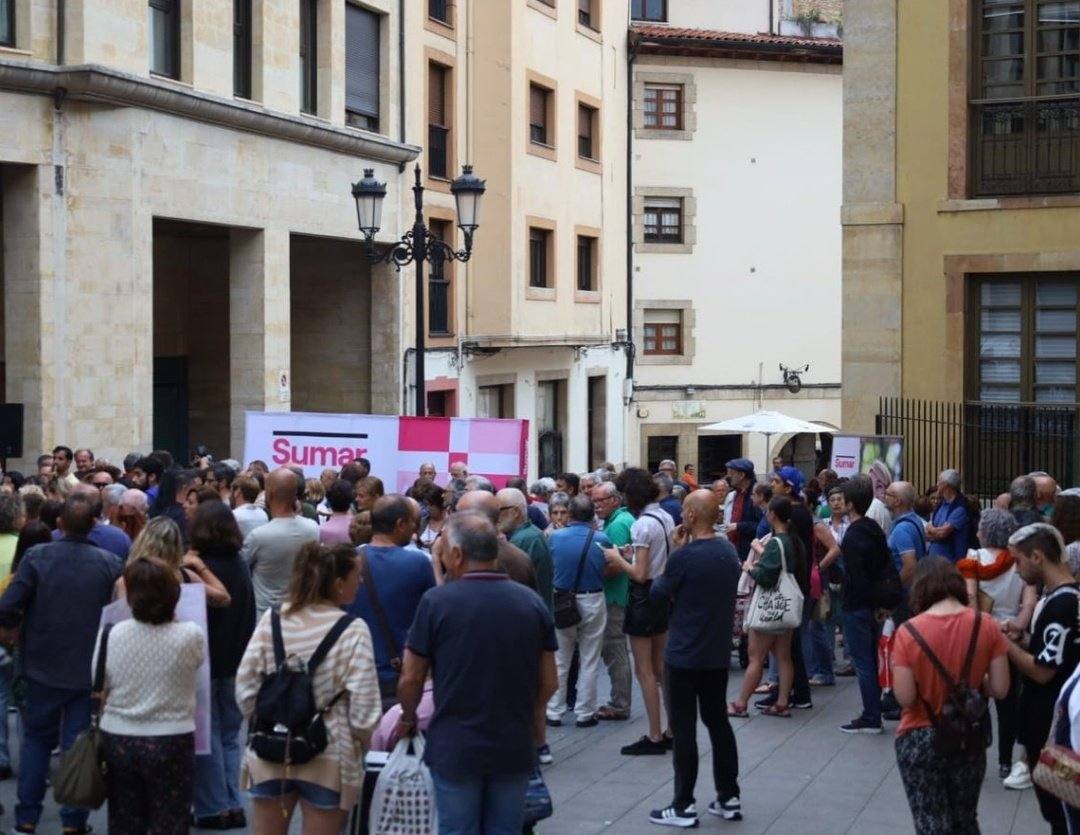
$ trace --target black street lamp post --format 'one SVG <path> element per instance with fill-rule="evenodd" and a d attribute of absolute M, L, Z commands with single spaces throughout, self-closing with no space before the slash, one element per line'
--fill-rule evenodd
<path fill-rule="evenodd" d="M 485 189 L 485 182 L 474 176 L 471 165 L 464 165 L 461 176 L 453 181 L 450 188 L 457 205 L 458 225 L 464 236 L 465 248 L 456 251 L 447 243 L 430 235 L 423 214 L 423 187 L 421 183 L 421 169 L 417 164 L 413 189 L 416 213 L 412 229 L 405 233 L 400 241 L 383 251 L 377 249 L 374 239 L 380 227 L 382 204 L 386 194 L 386 186 L 374 179 L 374 169 L 364 169 L 364 179 L 352 185 L 352 193 L 356 202 L 359 228 L 365 239 L 367 259 L 373 264 L 384 262 L 395 264 L 398 270 L 411 263 L 416 263 L 416 356 L 415 365 L 416 387 L 416 414 L 423 417 L 426 413 L 425 376 L 425 323 L 424 262 L 431 262 L 437 271 L 445 261 L 468 261 L 472 253 L 473 237 L 478 226 L 480 201 Z"/>

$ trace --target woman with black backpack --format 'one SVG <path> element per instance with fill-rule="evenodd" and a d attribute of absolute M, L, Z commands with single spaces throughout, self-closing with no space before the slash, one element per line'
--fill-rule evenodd
<path fill-rule="evenodd" d="M 304 544 L 295 559 L 291 581 L 281 611 L 267 610 L 258 624 L 237 671 L 236 699 L 251 728 L 251 745 L 246 754 L 242 782 L 253 797 L 254 830 L 262 835 L 286 835 L 297 803 L 301 804 L 304 835 L 335 835 L 342 830 L 349 810 L 356 804 L 361 786 L 363 751 L 382 713 L 371 635 L 366 623 L 341 612 L 355 598 L 360 584 L 360 559 L 351 545 Z"/>
<path fill-rule="evenodd" d="M 943 557 L 926 557 L 917 565 L 909 600 L 914 616 L 898 629 L 893 654 L 894 692 L 903 709 L 895 743 L 897 761 L 917 833 L 946 832 L 962 835 L 978 834 L 977 811 L 979 794 L 985 772 L 988 732 L 987 698 L 1002 699 L 1009 691 L 1009 669 L 1006 642 L 997 621 L 970 607 L 966 583 L 956 567 Z"/>

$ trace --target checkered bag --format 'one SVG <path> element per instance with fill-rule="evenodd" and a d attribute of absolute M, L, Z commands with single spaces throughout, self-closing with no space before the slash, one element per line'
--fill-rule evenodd
<path fill-rule="evenodd" d="M 370 808 L 369 826 L 371 835 L 437 835 L 438 825 L 433 781 L 430 771 L 423 762 L 424 742 L 422 735 L 418 733 L 415 737 L 400 739 L 390 756 L 385 767 L 378 776 Z"/>

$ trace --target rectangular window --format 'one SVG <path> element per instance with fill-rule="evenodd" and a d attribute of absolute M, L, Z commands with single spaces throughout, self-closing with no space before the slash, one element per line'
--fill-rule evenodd
<path fill-rule="evenodd" d="M 251 82 L 252 58 L 252 0 L 233 0 L 233 59 L 234 93 L 238 97 L 250 99 L 252 94 Z"/>
<path fill-rule="evenodd" d="M 538 382 L 536 392 L 536 418 L 538 445 L 538 470 L 541 477 L 553 477 L 563 472 L 563 439 L 566 420 L 566 380 L 554 380 Z"/>
<path fill-rule="evenodd" d="M 682 312 L 678 310 L 657 310 L 645 310 L 644 339 L 643 351 L 645 355 L 682 355 Z"/>
<path fill-rule="evenodd" d="M 597 109 L 584 104 L 578 104 L 578 155 L 583 158 L 593 160 L 597 158 L 594 136 L 597 119 Z"/>
<path fill-rule="evenodd" d="M 1078 280 L 1080 276 L 1056 276 L 1036 280 L 1006 277 L 978 282 L 974 290 L 974 321 L 968 322 L 975 336 L 973 345 L 976 352 L 973 390 L 978 400 L 986 402 L 1057 404 L 1073 404 L 1080 401 L 1077 385 Z"/>
<path fill-rule="evenodd" d="M 974 97 L 972 104 L 973 191 L 975 196 L 1080 192 L 1080 2 L 1076 0 L 982 0 L 978 3 L 973 48 Z"/>
<path fill-rule="evenodd" d="M 492 418 L 514 418 L 514 387 L 512 383 L 503 385 L 483 386 L 478 386 L 477 409 L 477 417 Z"/>
<path fill-rule="evenodd" d="M 0 45 L 12 47 L 16 46 L 15 11 L 16 0 L 0 0 Z"/>
<path fill-rule="evenodd" d="M 317 0 L 300 0 L 299 43 L 300 71 L 300 108 L 303 113 L 315 114 L 317 109 L 317 49 L 318 45 L 317 26 Z"/>
<path fill-rule="evenodd" d="M 179 0 L 149 0 L 150 64 L 150 72 L 157 75 L 178 79 L 180 75 L 179 56 L 180 22 Z M 7 0 L 13 4 L 14 0 Z"/>
<path fill-rule="evenodd" d="M 431 335 L 446 335 L 453 332 L 450 325 L 451 297 L 450 262 L 437 260 L 431 262 L 428 292 L 428 330 Z M 433 219 L 428 223 L 432 237 L 453 245 L 451 224 L 444 220 Z"/>
<path fill-rule="evenodd" d="M 448 109 L 448 81 L 451 71 L 443 65 L 431 62 L 428 68 L 428 145 L 427 150 L 428 172 L 430 176 L 446 179 L 450 168 L 449 152 L 450 116 Z"/>
<path fill-rule="evenodd" d="M 429 18 L 448 24 L 450 21 L 450 0 L 428 0 L 428 14 Z"/>
<path fill-rule="evenodd" d="M 644 240 L 648 243 L 683 243 L 682 215 L 682 198 L 649 198 L 644 210 Z"/>
<path fill-rule="evenodd" d="M 345 55 L 346 91 L 346 123 L 351 126 L 377 132 L 379 128 L 380 87 L 380 18 L 377 14 L 346 3 L 346 51 Z"/>
<path fill-rule="evenodd" d="M 536 288 L 545 288 L 550 287 L 549 262 L 551 239 L 552 234 L 549 230 L 530 226 L 529 233 L 529 276 L 530 286 Z"/>
<path fill-rule="evenodd" d="M 670 85 L 646 84 L 644 91 L 644 127 L 650 129 L 675 130 L 683 130 L 682 110 L 683 90 L 682 85 Z"/>
<path fill-rule="evenodd" d="M 597 238 L 580 234 L 577 238 L 577 290 L 586 292 L 597 290 L 597 260 L 596 256 L 597 244 Z"/>
<path fill-rule="evenodd" d="M 593 23 L 594 9 L 594 0 L 578 0 L 578 20 L 581 25 L 595 30 L 599 28 Z"/>
<path fill-rule="evenodd" d="M 631 18 L 635 20 L 667 22 L 667 0 L 632 0 L 631 5 Z"/>
<path fill-rule="evenodd" d="M 535 84 L 530 84 L 530 140 L 535 143 L 546 145 L 553 145 L 549 132 L 550 100 L 552 94 L 550 90 Z"/>

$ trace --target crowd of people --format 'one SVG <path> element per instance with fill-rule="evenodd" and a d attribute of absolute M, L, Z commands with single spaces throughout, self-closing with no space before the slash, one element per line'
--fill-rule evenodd
<path fill-rule="evenodd" d="M 22 727 L 14 831 L 35 832 L 41 818 L 52 754 L 97 720 L 107 769 L 109 831 L 119 835 L 245 828 L 247 792 L 257 833 L 286 833 L 298 808 L 306 833 L 338 833 L 362 794 L 364 753 L 423 731 L 442 833 L 527 833 L 526 790 L 538 767 L 554 762 L 547 729 L 629 720 L 635 680 L 647 722 L 646 733 L 621 747 L 623 756 L 673 756 L 673 797 L 649 821 L 675 827 L 697 826 L 698 717 L 709 733 L 715 794 L 704 811 L 727 820 L 742 819 L 738 750 L 732 723 L 756 715 L 783 720 L 813 707 L 813 690 L 855 676 L 862 709 L 839 731 L 875 735 L 896 721 L 896 758 L 918 833 L 977 832 L 978 799 L 993 736 L 1005 788 L 1036 791 L 1041 813 L 1054 832 L 1080 831 L 1080 812 L 1032 780 L 1047 741 L 1080 750 L 1080 619 L 1080 490 L 1062 490 L 1045 472 L 1021 476 L 986 509 L 963 494 L 959 472 L 947 469 L 928 492 L 894 479 L 884 465 L 843 480 L 828 469 L 807 480 L 801 469 L 779 459 L 761 479 L 749 459 L 733 459 L 715 482 L 699 486 L 692 467 L 663 460 L 655 473 L 634 467 L 499 484 L 457 462 L 442 476 L 426 463 L 407 492 L 391 493 L 363 458 L 308 479 L 300 468 L 269 469 L 263 462 L 216 461 L 201 447 L 185 467 L 165 452 L 127 456 L 121 467 L 62 445 L 38 459 L 37 473 L 4 472 L 0 495 L 0 710 L 15 704 Z M 202 666 L 209 665 L 209 742 L 196 754 L 196 687 Z M 61 808 L 64 833 L 88 833 L 87 809 Z M 205 624 L 176 616 L 185 594 L 205 605 Z M 7 721 L 0 723 L 0 779 L 12 777 Z M 102 609 L 123 597 L 131 617 L 103 628 Z M 736 657 L 746 668 L 737 695 L 729 694 L 729 672 Z M 297 731 L 295 693 L 301 679 L 309 701 Z M 766 598 L 784 604 L 773 624 L 760 614 Z"/>

